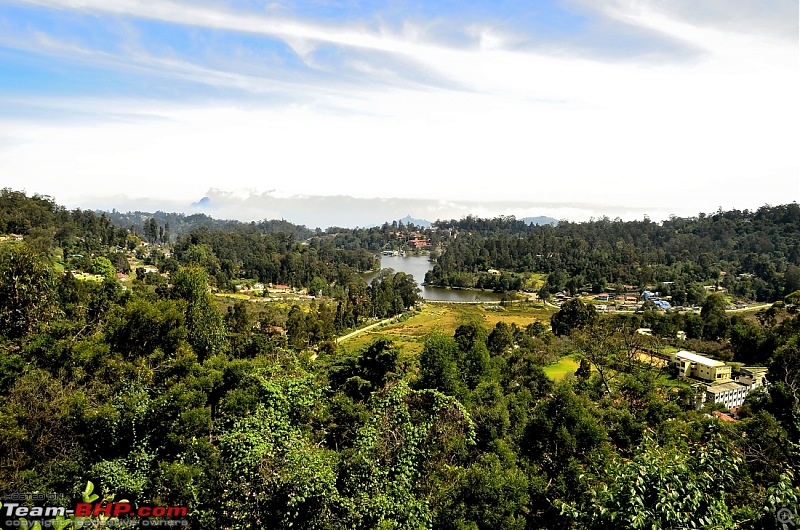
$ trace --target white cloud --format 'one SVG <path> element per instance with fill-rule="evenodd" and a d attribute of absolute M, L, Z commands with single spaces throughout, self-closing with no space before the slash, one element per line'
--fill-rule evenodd
<path fill-rule="evenodd" d="M 292 45 L 313 65 L 314 50 L 321 44 L 378 51 L 382 54 L 346 60 L 366 82 L 345 87 L 275 79 L 176 60 L 133 54 L 124 59 L 137 67 L 192 80 L 238 87 L 249 92 L 291 95 L 293 104 L 183 103 L 172 107 L 150 102 L 108 101 L 101 104 L 157 119 L 103 123 L 53 123 L 24 120 L 0 122 L 0 135 L 17 141 L 0 151 L 0 170 L 8 184 L 73 200 L 101 192 L 159 196 L 187 203 L 196 200 L 210 188 L 263 191 L 277 189 L 286 196 L 346 194 L 355 197 L 401 197 L 479 203 L 513 199 L 539 204 L 572 203 L 606 205 L 611 216 L 648 207 L 654 212 L 690 214 L 720 206 L 745 208 L 800 199 L 796 145 L 800 143 L 797 94 L 800 87 L 796 42 L 738 30 L 732 21 L 715 27 L 711 13 L 700 21 L 679 17 L 681 10 L 659 10 L 650 2 L 615 2 L 604 14 L 692 46 L 703 52 L 689 62 L 601 61 L 582 57 L 503 48 L 512 39 L 487 26 L 474 26 L 481 45 L 463 50 L 424 41 L 425 31 L 406 28 L 400 33 L 353 26 L 340 28 L 174 2 L 39 0 L 41 6 L 139 16 L 183 24 L 278 36 Z M 399 57 L 414 65 L 409 78 L 428 71 L 443 81 L 439 88 L 376 84 L 398 76 L 382 59 Z M 114 62 L 102 52 L 93 60 Z M 91 57 L 93 50 L 77 50 Z"/>

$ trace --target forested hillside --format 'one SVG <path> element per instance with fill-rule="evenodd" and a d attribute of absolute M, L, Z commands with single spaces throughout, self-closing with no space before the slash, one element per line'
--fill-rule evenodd
<path fill-rule="evenodd" d="M 780 206 L 765 206 L 753 211 L 719 211 L 711 215 L 701 214 L 694 218 L 673 218 L 660 224 L 648 220 L 627 222 L 605 218 L 585 223 L 560 222 L 557 226 L 529 226 L 512 218 L 480 219 L 469 217 L 459 221 L 437 222 L 438 227 L 455 231 L 458 235 L 450 241 L 425 281 L 435 285 L 466 287 L 485 286 L 502 290 L 522 288 L 525 273 L 548 273 L 547 284 L 540 292 L 544 296 L 566 289 L 574 293 L 584 290 L 597 293 L 624 285 L 632 285 L 644 290 L 645 286 L 671 282 L 659 288 L 682 306 L 699 302 L 697 293 L 707 284 L 722 286 L 736 296 L 753 300 L 772 301 L 800 288 L 800 206 L 794 203 Z M 485 273 L 489 268 L 511 273 L 503 283 Z"/>
<path fill-rule="evenodd" d="M 459 235 L 440 234 L 444 261 L 459 256 L 503 256 L 508 269 L 524 270 L 525 255 L 551 256 L 565 267 L 548 271 L 571 277 L 574 267 L 592 267 L 592 257 L 608 254 L 604 267 L 630 269 L 628 261 L 663 260 L 667 271 L 708 255 L 708 272 L 740 273 L 745 254 L 768 262 L 775 275 L 759 276 L 776 300 L 760 312 L 729 315 L 712 294 L 698 316 L 679 313 L 599 314 L 576 298 L 557 311 L 524 327 L 501 322 L 489 328 L 479 316 L 445 328 L 444 308 L 424 314 L 440 319 L 413 352 L 386 337 L 355 348 L 335 340 L 348 330 L 391 316 L 410 322 L 421 313 L 413 278 L 385 270 L 368 286 L 357 272 L 374 266 L 371 249 L 383 237 L 396 242 L 399 226 L 360 231 L 320 233 L 300 242 L 295 234 L 249 226 L 195 229 L 176 238 L 162 238 L 158 223 L 150 241 L 91 212 L 65 211 L 48 199 L 5 191 L 0 197 L 0 233 L 21 235 L 0 242 L 0 489 L 5 492 L 59 492 L 78 498 L 90 480 L 101 494 L 141 505 L 186 506 L 188 527 L 200 529 L 293 528 L 330 529 L 743 528 L 775 528 L 781 515 L 800 506 L 800 292 L 785 293 L 798 246 L 796 204 L 732 219 L 730 237 L 720 244 L 712 228 L 723 221 L 704 218 L 675 224 L 601 222 L 537 228 L 470 218 L 449 227 Z M 729 412 L 718 403 L 696 408 L 693 387 L 675 378 L 658 358 L 677 343 L 674 331 L 696 316 L 697 344 L 714 356 L 727 348 L 744 361 L 765 364 L 771 386 L 752 392 L 734 420 L 722 422 L 713 412 Z M 228 286 L 242 281 L 281 284 L 293 297 L 226 298 Z M 562 378 L 548 377 L 547 365 L 571 357 L 580 365 Z M 635 332 L 643 322 L 658 322 L 652 336 Z M 668 261 L 685 245 L 690 261 Z M 506 311 L 505 306 L 480 307 L 475 314 Z"/>

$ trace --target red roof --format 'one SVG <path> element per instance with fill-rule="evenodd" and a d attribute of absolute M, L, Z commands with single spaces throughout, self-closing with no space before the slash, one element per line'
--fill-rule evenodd
<path fill-rule="evenodd" d="M 713 415 L 720 419 L 722 421 L 728 422 L 732 422 L 736 421 L 735 419 L 730 416 L 719 411 L 712 411 Z"/>

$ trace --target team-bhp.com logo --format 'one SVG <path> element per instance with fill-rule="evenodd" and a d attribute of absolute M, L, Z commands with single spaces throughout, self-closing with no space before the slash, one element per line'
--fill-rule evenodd
<path fill-rule="evenodd" d="M 3 524 L 1 528 L 23 528 L 27 530 L 40 530 L 44 528 L 55 528 L 59 530 L 77 528 L 118 527 L 188 527 L 188 511 L 186 506 L 163 506 L 135 505 L 125 500 L 114 501 L 114 495 L 107 495 L 102 498 L 93 493 L 94 485 L 89 481 L 86 488 L 81 494 L 82 499 L 72 507 L 67 507 L 70 499 L 62 494 L 15 493 L 3 495 L 0 504 L 0 520 Z"/>
<path fill-rule="evenodd" d="M 38 506 L 29 507 L 18 503 L 6 503 L 0 505 L 0 509 L 6 518 L 45 517 L 64 517 L 71 515 L 78 517 L 121 517 L 125 516 L 145 518 L 150 517 L 187 517 L 187 507 L 143 506 L 136 507 L 127 502 L 107 503 L 77 503 L 74 509 L 50 506 L 46 507 Z"/>

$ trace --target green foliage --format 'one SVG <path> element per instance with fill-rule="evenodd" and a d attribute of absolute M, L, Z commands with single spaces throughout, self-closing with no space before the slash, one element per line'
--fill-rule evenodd
<path fill-rule="evenodd" d="M 481 456 L 478 461 L 468 469 L 453 487 L 454 491 L 446 512 L 446 516 L 436 521 L 436 527 L 445 529 L 512 530 L 523 530 L 527 524 L 529 493 L 528 495 L 529 481 L 527 475 L 515 465 L 504 465 L 496 454 L 488 453 Z"/>
<path fill-rule="evenodd" d="M 53 310 L 55 282 L 53 272 L 45 261 L 25 244 L 0 248 L 0 334 L 12 339 L 20 338 L 30 333 L 40 324 L 48 319 Z"/>
<path fill-rule="evenodd" d="M 93 258 L 92 263 L 92 273 L 100 275 L 105 278 L 114 279 L 116 278 L 116 270 L 114 266 L 109 259 L 103 256 L 98 256 Z"/>
<path fill-rule="evenodd" d="M 185 323 L 187 307 L 183 302 L 168 300 L 152 302 L 145 300 L 136 300 L 123 307 L 116 308 L 109 317 L 106 327 L 107 340 L 114 351 L 120 352 L 128 358 L 146 356 L 158 349 L 169 355 L 173 355 L 177 350 L 180 342 L 188 336 Z"/>
<path fill-rule="evenodd" d="M 596 312 L 593 305 L 587 304 L 579 298 L 572 298 L 563 304 L 558 312 L 551 317 L 551 326 L 554 334 L 559 335 L 568 335 L 575 329 L 582 329 L 591 325 L 597 318 Z"/>
<path fill-rule="evenodd" d="M 596 478 L 585 477 L 590 481 L 587 495 L 576 504 L 562 503 L 562 513 L 566 514 L 582 527 L 603 529 L 612 527 L 660 529 L 681 528 L 733 528 L 733 515 L 726 501 L 732 489 L 736 487 L 738 471 L 743 459 L 720 434 L 713 432 L 704 440 L 697 443 L 691 442 L 673 447 L 661 446 L 647 434 L 631 460 L 613 457 Z"/>
<path fill-rule="evenodd" d="M 372 420 L 361 429 L 355 444 L 355 454 L 348 460 L 343 491 L 349 498 L 351 524 L 356 528 L 430 528 L 433 518 L 430 501 L 436 492 L 425 487 L 425 479 L 435 476 L 438 469 L 445 465 L 474 442 L 474 428 L 468 412 L 458 401 L 435 390 L 413 390 L 402 381 L 373 396 L 370 406 L 373 412 Z"/>
<path fill-rule="evenodd" d="M 372 392 L 380 390 L 390 381 L 398 377 L 398 364 L 399 350 L 392 342 L 386 339 L 378 339 L 369 344 L 361 353 L 343 359 L 332 366 L 329 377 L 332 387 L 336 389 L 341 389 L 354 400 L 365 402 Z"/>
<path fill-rule="evenodd" d="M 190 266 L 178 270 L 172 277 L 173 286 L 172 291 L 174 296 L 187 302 L 186 311 L 186 320 L 188 331 L 187 338 L 189 342 L 202 359 L 223 351 L 226 345 L 225 327 L 222 314 L 208 291 L 208 275 L 204 269 L 198 266 Z"/>
<path fill-rule="evenodd" d="M 320 397 L 320 389 L 310 377 L 287 377 L 267 379 L 261 376 L 261 402 L 253 413 L 237 421 L 220 439 L 220 451 L 231 472 L 225 482 L 222 500 L 222 521 L 232 529 L 257 527 L 262 528 L 325 528 L 327 520 L 337 511 L 340 501 L 336 488 L 335 461 L 331 452 L 320 448 L 304 434 L 302 427 L 306 411 L 315 407 Z"/>
<path fill-rule="evenodd" d="M 700 316 L 703 321 L 703 337 L 707 339 L 714 340 L 727 337 L 729 325 L 729 320 L 725 312 L 725 302 L 722 296 L 718 294 L 714 294 L 706 298 L 702 306 Z"/>
<path fill-rule="evenodd" d="M 459 353 L 458 345 L 454 339 L 440 332 L 434 332 L 427 337 L 420 358 L 420 377 L 419 384 L 421 388 L 437 389 L 446 394 L 458 397 L 465 395 L 465 386 L 459 376 L 459 370 L 457 364 Z"/>

